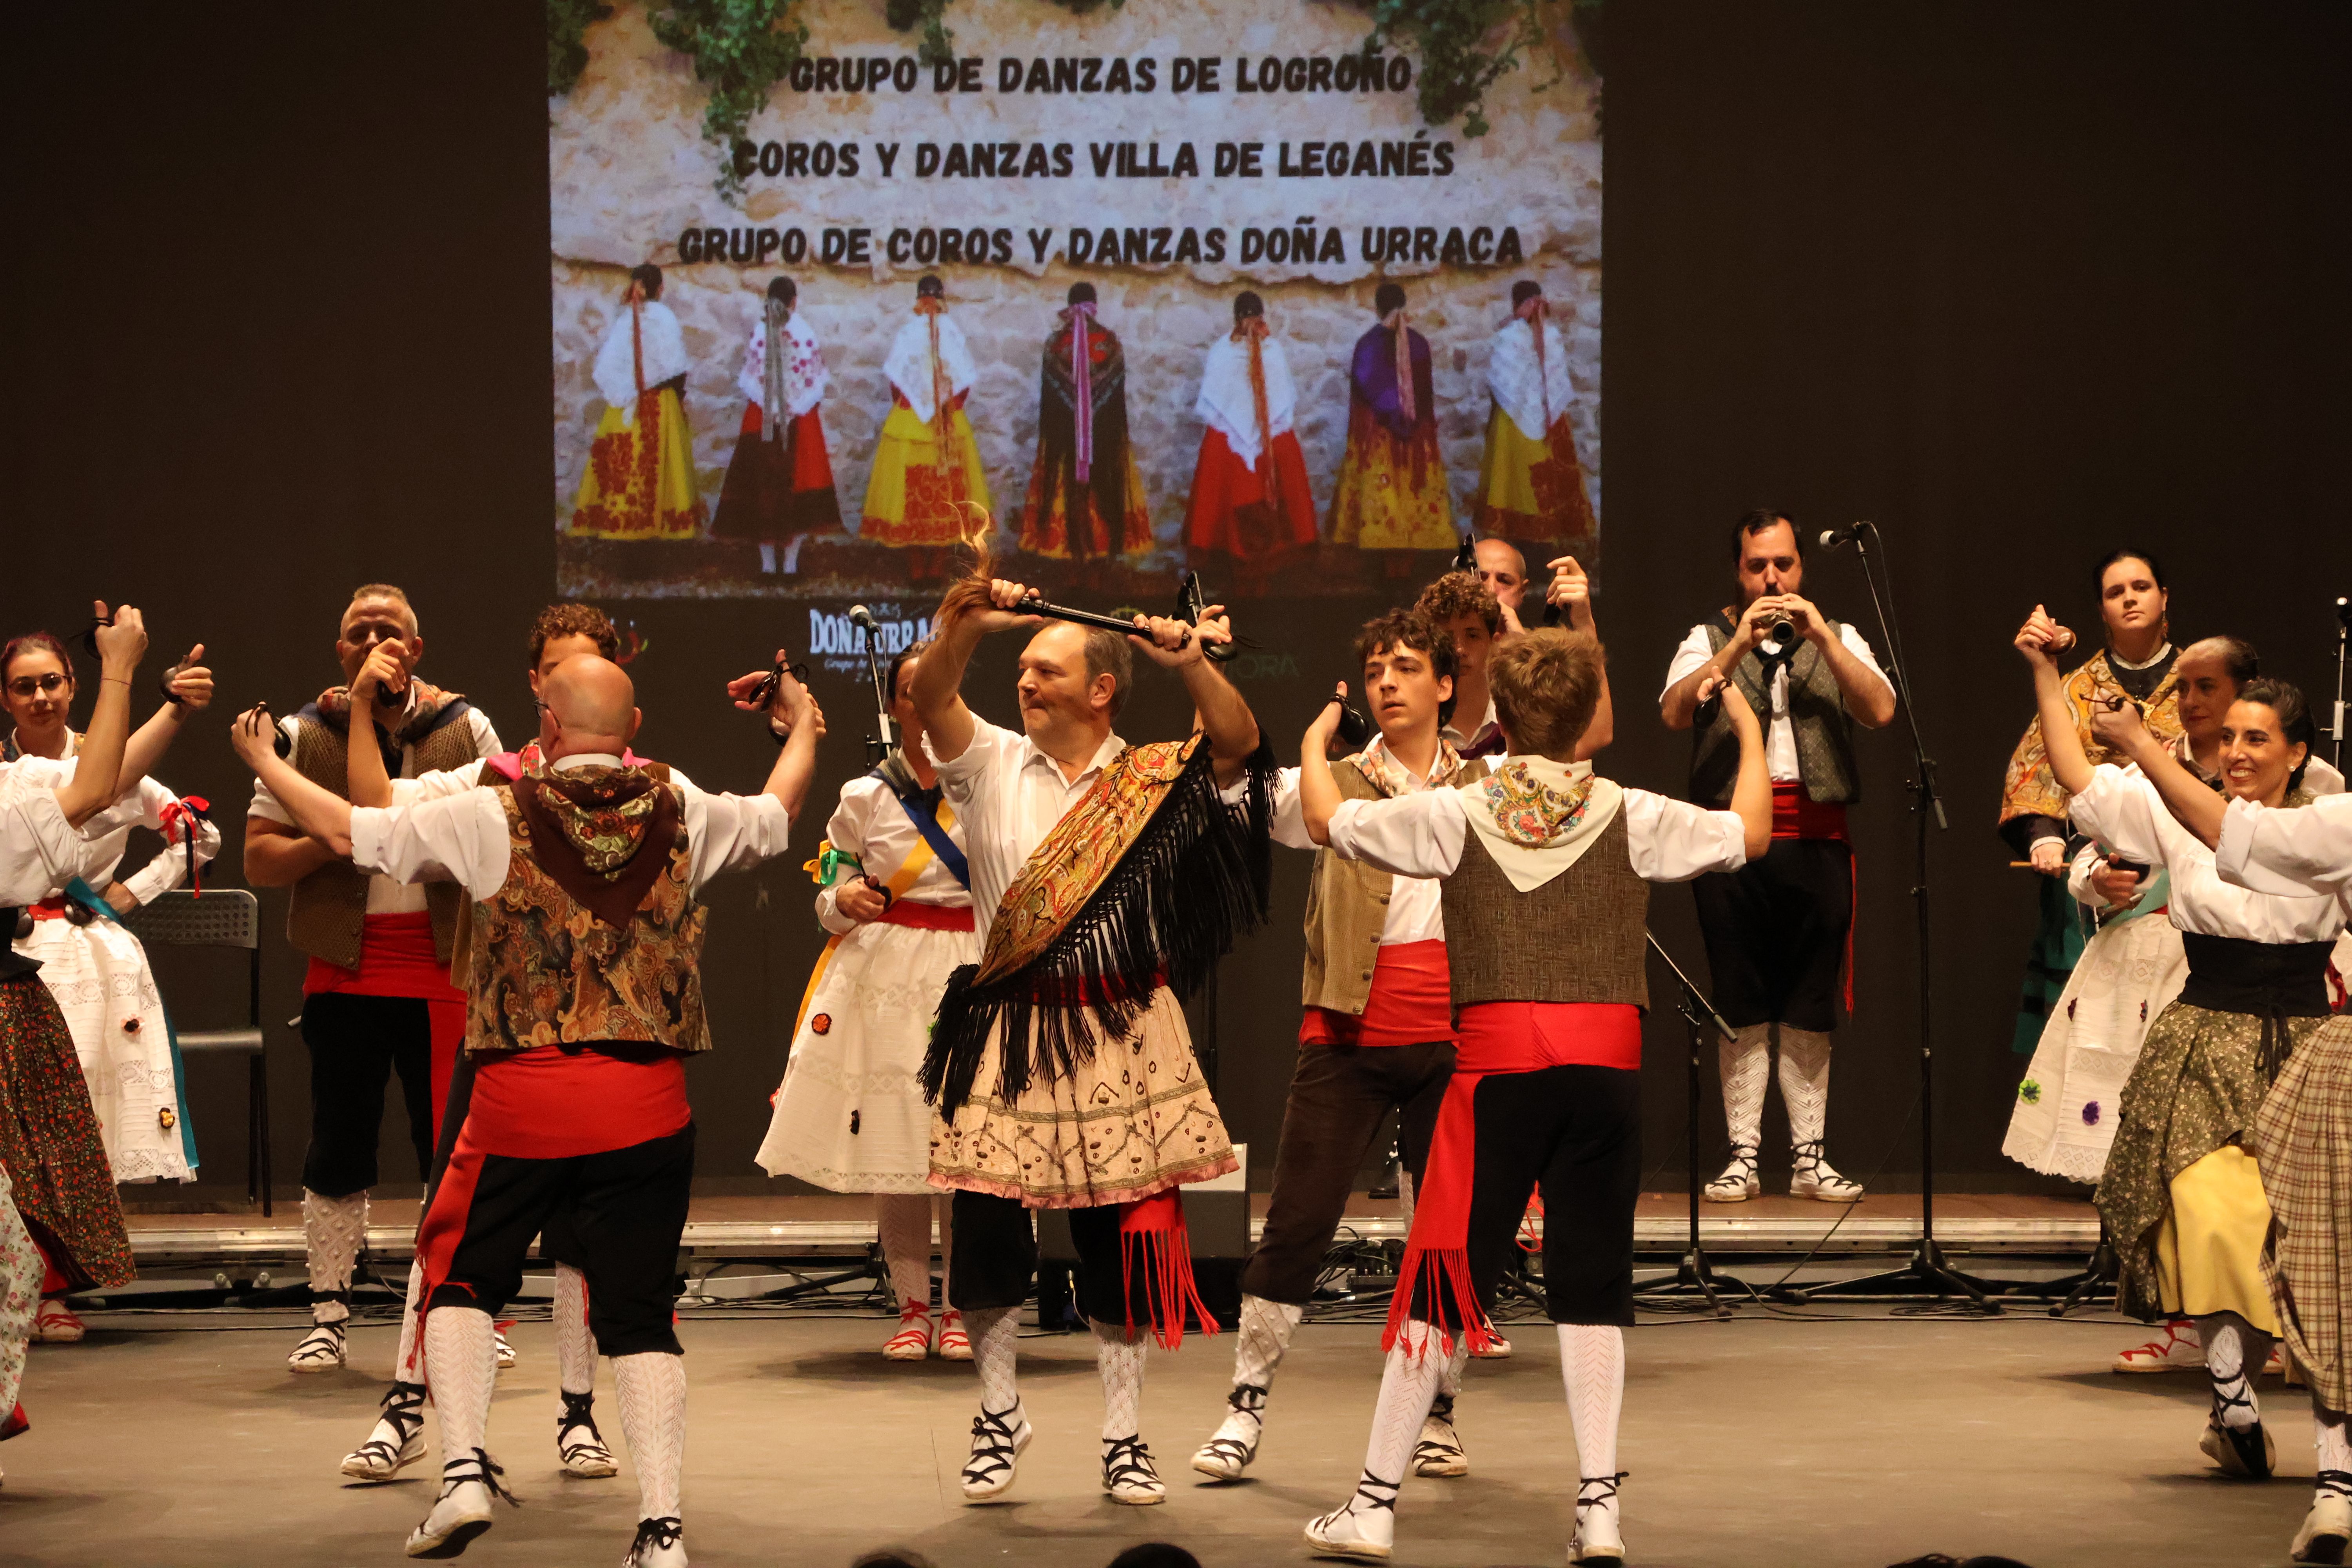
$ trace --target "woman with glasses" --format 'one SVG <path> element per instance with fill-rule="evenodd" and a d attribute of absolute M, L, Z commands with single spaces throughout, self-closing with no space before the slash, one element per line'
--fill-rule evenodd
<path fill-rule="evenodd" d="M 117 1182 L 194 1179 L 196 1152 L 170 1028 L 143 948 L 117 918 L 182 882 L 192 866 L 186 840 L 194 828 L 195 864 L 211 860 L 220 836 L 169 787 L 127 772 L 117 802 L 47 868 L 44 886 L 12 920 L 15 953 L 34 963 L 68 1026 L 112 1177 Z M 66 646 L 47 632 L 16 637 L 0 648 L 0 696 L 15 726 L 4 753 L 29 783 L 56 785 L 75 777 L 85 739 L 68 721 L 78 689 Z M 194 664 L 201 647 L 165 677 L 166 701 L 154 736 L 167 744 L 188 712 L 200 711 L 211 700 L 210 672 Z M 84 1326 L 54 1298 L 40 1305 L 35 1336 L 52 1342 L 79 1341 Z M 157 831 L 165 847 L 125 880 L 115 877 L 134 826 Z"/>

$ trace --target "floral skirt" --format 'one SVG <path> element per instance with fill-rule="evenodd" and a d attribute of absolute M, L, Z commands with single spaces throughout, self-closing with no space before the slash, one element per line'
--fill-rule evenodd
<path fill-rule="evenodd" d="M 136 1275 L 123 1215 L 71 1037 L 51 994 L 37 973 L 0 980 L 0 1173 L 9 1177 L 16 1210 L 71 1291 L 128 1284 Z"/>
<path fill-rule="evenodd" d="M 1589 497 L 1568 416 L 1559 416 L 1543 439 L 1529 438 L 1498 405 L 1491 413 L 1474 516 L 1475 530 L 1484 537 L 1587 542 L 1597 536 L 1598 522 Z"/>
<path fill-rule="evenodd" d="M 1076 487 L 1066 458 L 1060 464 L 1064 469 L 1048 502 L 1049 481 L 1055 478 L 1049 467 L 1049 455 L 1042 447 L 1034 462 L 1021 519 L 1020 549 L 1055 559 L 1093 558 L 1144 552 L 1153 548 L 1154 537 L 1140 476 L 1131 448 L 1122 444 L 1116 459 L 1124 465 L 1124 515 L 1117 520 L 1105 517 L 1089 487 Z M 1074 519 L 1070 510 L 1075 503 L 1082 515 Z M 1071 537 L 1075 522 L 1078 537 Z"/>
<path fill-rule="evenodd" d="M 736 445 L 725 476 L 712 527 L 713 537 L 782 543 L 804 534 L 837 531 L 841 526 L 837 495 L 818 408 L 790 421 L 780 439 L 765 439 L 762 410 L 758 404 L 747 404 Z"/>
<path fill-rule="evenodd" d="M 2148 914 L 2105 928 L 2088 942 L 2051 1012 L 2020 1089 L 2002 1150 L 2004 1155 L 2037 1172 L 2092 1184 L 2100 1180 L 2119 1124 L 2119 1096 L 2139 1058 L 2142 1043 L 2153 1023 L 2178 996 L 2188 977 L 2187 960 L 2180 934 L 2161 915 Z"/>
<path fill-rule="evenodd" d="M 623 540 L 693 540 L 699 535 L 706 514 L 693 463 L 692 440 L 681 398 L 673 386 L 667 384 L 641 395 L 633 420 L 609 406 L 602 416 L 592 443 L 569 529 L 572 535 Z"/>
<path fill-rule="evenodd" d="M 950 548 L 985 530 L 992 502 L 971 421 L 960 407 L 950 412 L 949 460 L 940 464 L 933 428 L 902 403 L 894 405 L 879 434 L 858 532 L 863 541 L 896 547 Z"/>
<path fill-rule="evenodd" d="M 1397 439 L 1368 412 L 1358 406 L 1354 411 L 1331 502 L 1329 536 L 1333 542 L 1366 550 L 1454 550 L 1459 543 L 1449 484 L 1432 426 L 1422 426 L 1411 443 Z"/>
<path fill-rule="evenodd" d="M 950 1120 L 932 1118 L 929 1184 L 1013 1198 L 1030 1207 L 1090 1207 L 1133 1202 L 1181 1184 L 1209 1180 L 1238 1168 L 1237 1158 L 1192 1048 L 1182 1012 L 1171 992 L 1162 986 L 1128 1039 L 1113 1040 L 1097 1028 L 1094 1058 L 1071 1076 L 1043 1083 L 1035 1078 L 1016 1100 L 1007 1102 L 998 1094 L 998 1040 L 992 1036 L 970 1099 Z"/>

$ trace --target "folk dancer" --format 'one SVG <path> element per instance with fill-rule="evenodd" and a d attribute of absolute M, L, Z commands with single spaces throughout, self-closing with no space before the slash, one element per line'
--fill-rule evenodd
<path fill-rule="evenodd" d="M 1096 288 L 1084 281 L 1072 284 L 1055 329 L 1045 342 L 1041 368 L 1037 450 L 1022 512 L 1020 549 L 1049 558 L 1098 563 L 1107 558 L 1137 556 L 1154 548 L 1151 521 L 1129 437 L 1124 349 L 1117 334 L 1098 322 Z"/>
<path fill-rule="evenodd" d="M 842 521 L 820 409 L 828 378 L 821 344 L 804 311 L 797 310 L 796 284 L 788 277 L 771 279 L 735 384 L 746 400 L 737 441 L 725 476 L 712 527 L 713 536 L 754 542 L 762 574 L 796 572 L 799 546 L 808 535 L 840 531 Z"/>
<path fill-rule="evenodd" d="M 1398 1489 L 1456 1338 L 1491 1332 L 1487 1315 L 1533 1185 L 1545 1199 L 1544 1278 L 1580 1468 L 1570 1563 L 1622 1562 L 1616 1438 L 1623 1390 L 1623 1327 L 1632 1323 L 1633 1219 L 1640 1184 L 1639 1081 L 1648 884 L 1735 868 L 1767 847 L 1772 816 L 1762 733 L 1736 684 L 1722 698 L 1740 743 L 1730 810 L 1711 810 L 1612 784 L 1575 760 L 1577 740 L 1597 707 L 1602 652 L 1591 635 L 1545 627 L 1507 640 L 1496 653 L 1490 673 L 1509 749 L 1496 773 L 1456 788 L 1344 801 L 1326 757 L 1336 712 L 1328 706 L 1303 739 L 1299 791 L 1307 834 L 1340 855 L 1402 876 L 1441 878 L 1458 1058 L 1438 1119 L 1385 1339 L 1389 1353 L 1361 1479 L 1349 1502 L 1307 1525 L 1307 1541 L 1320 1552 L 1379 1561 L 1391 1554 Z"/>
<path fill-rule="evenodd" d="M 661 298 L 665 282 L 660 268 L 649 263 L 634 268 L 593 366 L 593 381 L 604 403 L 568 529 L 572 536 L 625 541 L 679 541 L 697 539 L 708 516 L 694 463 L 692 435 L 685 410 L 686 378 L 691 368 L 678 321 Z"/>
<path fill-rule="evenodd" d="M 1848 970 L 1855 870 L 1845 816 L 1863 796 L 1853 728 L 1880 728 L 1893 720 L 1896 697 L 1867 643 L 1851 626 L 1827 617 L 1803 595 L 1803 540 L 1787 515 L 1765 509 L 1744 515 L 1733 532 L 1738 605 L 1693 627 L 1672 658 L 1659 706 L 1667 727 L 1695 731 L 1688 787 L 1694 802 L 1717 805 L 1728 799 L 1738 775 L 1738 737 L 1721 710 L 1701 720 L 1701 690 L 1727 679 L 1769 721 L 1766 751 L 1774 807 L 1770 847 L 1735 872 L 1699 878 L 1693 886 L 1718 1008 L 1738 1037 L 1718 1050 L 1731 1159 L 1703 1194 L 1711 1202 L 1743 1202 L 1760 1192 L 1759 1159 L 1772 1036 L 1779 1036 L 1779 1079 L 1791 1144 L 1790 1195 L 1849 1204 L 1863 1197 L 1863 1187 L 1835 1171 L 1825 1152 L 1832 1034 L 1838 1023 L 1841 969 Z"/>
<path fill-rule="evenodd" d="M 345 1364 L 352 1276 L 367 1235 L 368 1192 L 378 1181 L 377 1145 L 386 1085 L 397 1074 L 418 1170 L 429 1172 L 441 1109 L 465 1029 L 465 994 L 448 980 L 462 898 L 454 884 L 417 887 L 358 868 L 299 829 L 266 783 L 257 784 L 247 818 L 242 867 L 249 887 L 288 887 L 287 940 L 308 957 L 300 1028 L 310 1065 L 310 1137 L 303 1165 L 303 1221 L 312 1310 L 312 1326 L 288 1357 L 290 1370 L 307 1373 Z M 284 721 L 292 771 L 340 796 L 348 787 L 347 749 L 356 719 L 397 777 L 454 768 L 501 750 L 489 719 L 463 698 L 415 678 L 426 646 L 408 595 L 392 584 L 370 584 L 357 588 L 341 617 L 334 649 L 345 679 Z M 397 661 L 400 674 L 363 707 L 353 703 L 349 684 L 380 647 Z"/>
<path fill-rule="evenodd" d="M 950 973 L 979 959 L 962 820 L 945 798 L 910 689 L 924 652 L 919 646 L 896 655 L 889 665 L 887 692 L 900 742 L 877 768 L 845 784 L 815 861 L 817 919 L 831 936 L 803 999 L 768 1133 L 755 1158 L 771 1175 L 792 1175 L 831 1191 L 874 1193 L 878 1238 L 899 1322 L 881 1353 L 893 1361 L 972 1359 L 963 1317 L 951 1303 L 952 1274 L 941 1286 L 942 1314 L 932 1321 L 930 1272 L 934 1194 L 929 1184 L 931 1115 L 919 1081 L 933 1018 Z M 952 1205 L 941 1205 L 942 1254 L 952 1261 Z"/>
<path fill-rule="evenodd" d="M 1474 531 L 1482 535 L 1590 549 L 1597 542 L 1599 526 L 1577 451 L 1572 414 L 1576 399 L 1562 334 L 1552 321 L 1540 285 L 1529 279 L 1513 285 L 1511 318 L 1496 331 L 1489 350 L 1487 377 L 1492 405 L 1473 517 Z"/>
<path fill-rule="evenodd" d="M 2168 872 L 2169 921 L 2182 931 L 2190 973 L 2179 996 L 2151 1026 L 2120 1098 L 2121 1121 L 2095 1197 L 2121 1262 L 2118 1307 L 2139 1317 L 2186 1316 L 2196 1320 L 2212 1399 L 2199 1448 L 2224 1474 L 2262 1480 L 2273 1471 L 2276 1443 L 2262 1424 L 2252 1385 L 2282 1326 L 2262 1268 L 2272 1217 L 2255 1144 L 2255 1119 L 2282 1068 L 2329 1014 L 2326 971 L 2347 913 L 2339 899 L 2305 890 L 2274 896 L 2229 885 L 2220 876 L 2210 847 L 2180 825 L 2166 803 L 2186 777 L 2128 701 L 2097 713 L 2094 732 L 2142 772 L 2136 779 L 2113 763 L 2092 766 L 2075 736 L 2067 693 L 2052 655 L 2071 640 L 2039 607 L 2014 639 L 2032 669 L 2049 763 L 2078 826 L 2127 858 Z M 2259 678 L 2242 688 L 2224 719 L 2224 788 L 2231 797 L 2273 808 L 2308 805 L 2300 784 L 2312 731 L 2300 692 L 2285 683 Z"/>
<path fill-rule="evenodd" d="M 1374 292 L 1375 322 L 1355 344 L 1349 370 L 1349 413 L 1346 444 L 1331 501 L 1329 538 L 1335 542 L 1377 552 L 1452 551 L 1457 542 L 1451 492 L 1439 446 L 1431 348 L 1424 335 L 1408 325 L 1405 290 L 1396 283 L 1383 281 Z M 1409 554 L 1391 553 L 1391 575 L 1402 575 L 1412 568 Z"/>
<path fill-rule="evenodd" d="M 1139 1429 L 1147 1329 L 1175 1349 L 1188 1307 L 1212 1326 L 1194 1292 L 1178 1187 L 1234 1170 L 1237 1160 L 1192 1051 L 1180 1004 L 1236 933 L 1264 920 L 1269 889 L 1266 780 L 1255 721 L 1235 689 L 1202 653 L 1231 635 L 1218 606 L 1198 626 L 1138 616 L 1131 637 L 1055 622 L 1032 636 L 1020 658 L 1018 732 L 979 720 L 958 695 L 969 659 L 982 636 L 1035 624 L 1015 611 L 1024 585 L 985 577 L 986 563 L 943 600 L 938 641 L 919 663 L 911 690 L 946 798 L 964 823 L 974 910 L 983 911 L 981 962 L 950 977 L 923 1072 L 935 1108 L 930 1183 L 954 1193 L 950 1304 L 966 1316 L 982 1392 L 961 1489 L 974 1502 L 1002 1497 L 1033 1434 L 1015 1378 L 1015 1319 L 1038 1258 L 1031 1210 L 1066 1210 L 1105 1394 L 1101 1482 L 1115 1502 L 1156 1505 L 1166 1496 Z M 1201 725 L 1185 742 L 1130 746 L 1112 731 L 1131 683 L 1131 646 L 1181 676 Z M 1235 809 L 1219 794 L 1247 775 L 1246 804 Z"/>
<path fill-rule="evenodd" d="M 1318 531 L 1303 453 L 1293 427 L 1297 398 L 1283 342 L 1271 332 L 1261 297 L 1244 289 L 1234 300 L 1234 329 L 1209 346 L 1194 414 L 1204 424 L 1189 507 L 1187 537 L 1193 552 L 1213 552 L 1232 561 L 1238 579 L 1249 592 L 1260 591 L 1272 573 L 1315 544 Z"/>
<path fill-rule="evenodd" d="M 947 310 L 942 281 L 929 274 L 919 280 L 913 312 L 894 336 L 883 368 L 892 393 L 891 408 L 879 435 L 858 532 L 862 540 L 910 551 L 910 573 L 918 581 L 941 574 L 950 550 L 985 528 L 992 503 L 966 404 L 978 373 L 960 325 Z"/>
<path fill-rule="evenodd" d="M 302 828 L 358 865 L 403 881 L 454 875 L 474 903 L 466 1047 L 477 1070 L 464 1121 L 417 1234 L 425 1273 L 422 1352 L 434 1392 L 443 1462 L 441 1494 L 406 1543 L 409 1556 L 454 1556 L 490 1526 L 492 1500 L 506 1493 L 485 1446 L 496 1360 L 494 1316 L 516 1290 L 530 1240 L 551 1223 L 567 1224 L 581 1247 L 592 1329 L 601 1352 L 614 1359 L 623 1424 L 641 1487 L 640 1520 L 625 1561 L 633 1568 L 675 1568 L 686 1563 L 680 1489 L 685 1428 L 684 1359 L 674 1328 L 672 1274 L 691 1191 L 694 1129 L 685 1090 L 683 1058 L 710 1047 L 697 970 L 707 914 L 697 895 L 712 875 L 753 866 L 781 851 L 811 774 L 823 718 L 798 682 L 782 676 L 768 711 L 790 723 L 762 795 L 707 795 L 622 762 L 640 720 L 628 676 L 605 659 L 579 657 L 557 668 L 541 690 L 542 773 L 410 805 L 355 808 L 275 756 L 266 713 L 242 716 L 233 736 L 239 753 Z M 730 685 L 740 707 L 763 678 L 757 672 Z"/>

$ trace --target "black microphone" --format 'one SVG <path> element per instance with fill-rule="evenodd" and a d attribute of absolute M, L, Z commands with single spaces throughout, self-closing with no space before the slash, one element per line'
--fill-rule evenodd
<path fill-rule="evenodd" d="M 1857 542 L 1869 523 L 1858 521 L 1844 527 L 1823 530 L 1818 536 L 1818 542 L 1824 550 L 1834 550 Z"/>
<path fill-rule="evenodd" d="M 1475 531 L 1464 535 L 1449 569 L 1454 572 L 1475 572 L 1477 568 L 1475 550 Z"/>
<path fill-rule="evenodd" d="M 860 604 L 850 606 L 847 617 L 852 624 L 865 630 L 871 636 L 877 632 L 877 622 L 867 606 Z"/>

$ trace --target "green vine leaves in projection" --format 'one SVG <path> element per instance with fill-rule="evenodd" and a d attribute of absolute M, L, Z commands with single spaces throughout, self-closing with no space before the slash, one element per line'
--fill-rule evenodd
<path fill-rule="evenodd" d="M 547 0 L 548 44 L 548 91 L 551 98 L 567 95 L 579 80 L 590 58 L 584 37 L 588 26 L 611 16 L 613 6 L 603 0 Z"/>
<path fill-rule="evenodd" d="M 1518 67 L 1523 53 L 1546 43 L 1542 0 L 1372 0 L 1373 29 L 1367 47 L 1411 46 L 1421 58 L 1416 90 L 1423 121 L 1433 126 L 1447 124 L 1461 117 L 1465 138 L 1479 138 L 1492 129 L 1483 111 L 1485 92 L 1501 77 Z M 1486 39 L 1499 29 L 1505 29 L 1498 47 L 1489 51 Z"/>
<path fill-rule="evenodd" d="M 918 57 L 925 65 L 941 65 L 954 60 L 954 34 L 946 26 L 944 17 L 950 0 L 886 0 L 885 19 L 892 28 L 905 33 L 920 27 L 922 37 Z M 1103 8 L 1121 9 L 1126 0 L 1049 0 L 1076 16 Z"/>
<path fill-rule="evenodd" d="M 752 116 L 766 105 L 772 90 L 799 59 L 810 35 L 806 25 L 793 22 L 799 0 L 652 0 L 647 19 L 656 41 L 693 59 L 696 77 L 709 92 L 701 135 L 723 150 L 716 188 L 730 204 L 739 203 L 744 187 L 731 153 L 734 144 L 744 136 Z"/>

